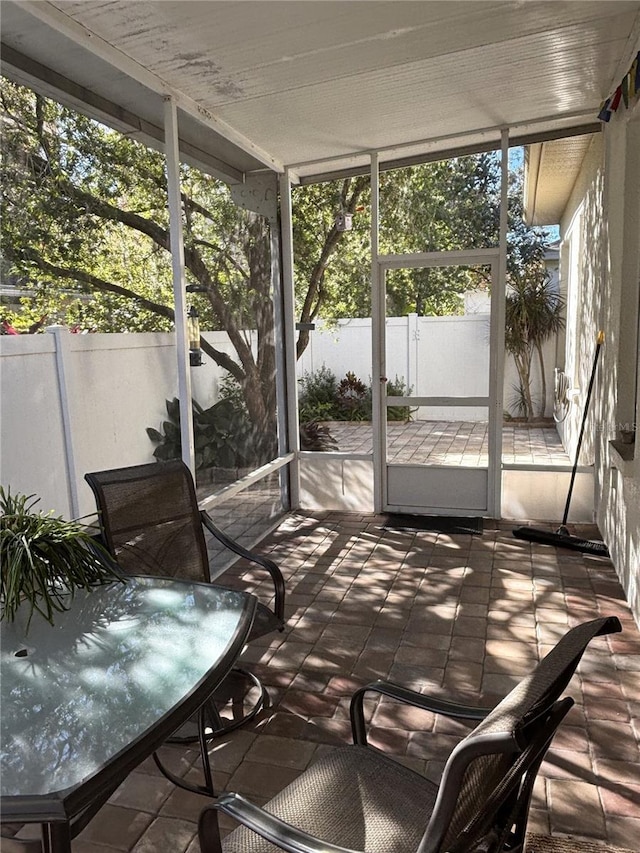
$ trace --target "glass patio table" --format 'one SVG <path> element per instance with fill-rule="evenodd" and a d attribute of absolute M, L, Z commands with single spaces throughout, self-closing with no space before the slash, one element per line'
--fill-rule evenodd
<path fill-rule="evenodd" d="M 56 613 L 53 627 L 36 612 L 26 632 L 26 610 L 19 611 L 15 623 L 1 622 L 0 685 L 1 717 L 0 811 L 2 823 L 42 823 L 43 841 L 53 853 L 68 852 L 76 823 L 82 828 L 135 766 L 151 754 L 189 717 L 199 710 L 232 667 L 242 649 L 254 617 L 256 600 L 253 596 L 214 585 L 171 579 L 135 576 L 126 581 L 75 593 L 66 612 Z"/>

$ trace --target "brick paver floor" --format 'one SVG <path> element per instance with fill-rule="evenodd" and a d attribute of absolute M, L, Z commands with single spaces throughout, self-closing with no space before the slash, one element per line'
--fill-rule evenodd
<path fill-rule="evenodd" d="M 388 423 L 389 460 L 396 463 L 415 462 L 445 465 L 488 466 L 488 440 L 486 423 L 421 421 L 423 422 Z M 216 523 L 234 539 L 249 548 L 272 528 L 274 519 L 281 511 L 281 498 L 279 476 L 277 472 L 236 495 L 208 509 Z M 507 425 L 503 429 L 503 463 L 508 464 L 551 466 L 568 466 L 572 463 L 564 450 L 555 426 L 531 427 Z M 372 454 L 373 437 L 371 424 L 334 421 L 327 424 L 341 452 Z M 234 556 L 210 536 L 208 544 L 212 564 L 224 568 Z M 202 500 L 214 492 L 221 484 L 198 483 L 198 499 Z"/>
<path fill-rule="evenodd" d="M 442 421 L 413 421 L 408 423 L 389 422 L 387 426 L 388 461 L 395 463 L 417 462 L 422 463 L 473 466 L 486 466 L 488 462 L 488 425 L 482 422 Z M 506 424 L 503 428 L 503 463 L 508 464 L 517 464 L 549 466 L 568 465 L 572 463 L 562 445 L 555 426 L 527 427 Z M 340 451 L 355 453 L 371 453 L 373 445 L 372 425 L 366 422 L 356 423 L 340 421 L 328 422 L 331 433 L 336 440 Z"/>
<path fill-rule="evenodd" d="M 331 745 L 349 742 L 348 703 L 354 689 L 376 678 L 390 678 L 427 692 L 490 704 L 511 688 L 571 625 L 601 615 L 617 615 L 623 623 L 624 633 L 592 641 L 569 688 L 576 702 L 556 738 L 536 784 L 530 822 L 532 832 L 573 834 L 638 851 L 640 844 L 640 636 L 609 560 L 514 539 L 511 525 L 486 521 L 483 536 L 385 530 L 377 517 L 326 513 L 288 516 L 261 549 L 281 564 L 288 587 L 286 632 L 251 646 L 243 656 L 267 684 L 272 702 L 255 723 L 212 743 L 211 752 L 217 788 L 237 791 L 263 804 Z M 135 770 L 73 844 L 73 853 L 109 853 L 133 850 L 137 853 L 198 853 L 196 820 L 206 798 L 174 788 L 149 760 Z M 462 726 L 382 700 L 370 707 L 370 742 L 437 780 L 445 756 L 463 733 Z M 188 778 L 199 778 L 197 750 L 167 745 L 161 750 L 170 768 Z M 595 532 L 581 527 L 581 535 L 593 536 Z"/>

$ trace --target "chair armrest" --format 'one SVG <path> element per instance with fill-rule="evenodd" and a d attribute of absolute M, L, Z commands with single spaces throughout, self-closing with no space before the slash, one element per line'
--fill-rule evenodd
<path fill-rule="evenodd" d="M 251 562 L 258 565 L 267 571 L 272 579 L 275 591 L 274 612 L 280 623 L 284 624 L 284 613 L 285 583 L 281 572 L 276 563 L 269 559 L 250 551 L 228 536 L 216 526 L 206 511 L 200 509 L 200 515 L 202 523 L 209 532 L 229 550 Z"/>
<path fill-rule="evenodd" d="M 215 815 L 208 814 L 217 809 L 227 814 L 274 845 L 290 853 L 361 853 L 316 838 L 269 813 L 235 793 L 224 793 L 218 799 L 216 803 L 206 806 L 200 817 L 199 824 L 200 845 L 202 853 L 212 853 L 216 848 L 209 843 L 209 839 L 217 834 L 217 829 L 211 825 Z"/>
<path fill-rule="evenodd" d="M 429 696 L 388 681 L 379 680 L 366 685 L 355 692 L 351 700 L 350 713 L 353 740 L 355 744 L 367 745 L 367 738 L 365 726 L 363 704 L 366 693 L 372 692 L 387 696 L 406 704 L 431 712 L 450 717 L 473 721 L 480 721 L 488 715 L 491 709 L 465 705 Z"/>

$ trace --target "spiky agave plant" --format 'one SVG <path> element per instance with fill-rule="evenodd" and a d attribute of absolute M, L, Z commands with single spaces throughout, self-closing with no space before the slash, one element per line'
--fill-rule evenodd
<path fill-rule="evenodd" d="M 329 427 L 325 424 L 320 423 L 316 420 L 312 420 L 300 424 L 299 430 L 301 450 L 305 451 L 326 452 L 338 450 L 338 443 L 331 433 Z"/>
<path fill-rule="evenodd" d="M 70 599 L 78 589 L 85 589 L 123 579 L 107 552 L 94 539 L 78 520 L 69 521 L 59 516 L 32 510 L 39 500 L 32 495 L 14 494 L 0 486 L 0 604 L 2 618 L 13 621 L 19 606 L 24 602 L 30 605 L 27 626 L 35 610 L 53 625 L 54 613 L 68 609 Z"/>

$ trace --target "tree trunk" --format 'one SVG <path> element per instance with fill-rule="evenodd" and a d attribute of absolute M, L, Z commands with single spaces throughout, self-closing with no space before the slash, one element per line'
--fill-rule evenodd
<path fill-rule="evenodd" d="M 514 358 L 519 378 L 521 399 L 524 405 L 524 416 L 527 421 L 532 421 L 534 417 L 533 405 L 531 397 L 530 382 L 531 354 L 529 350 L 518 353 L 514 353 Z"/>
<path fill-rule="evenodd" d="M 247 407 L 256 432 L 256 440 L 263 447 L 265 454 L 270 447 L 270 457 L 276 454 L 277 439 L 276 377 L 274 309 L 271 282 L 271 253 L 270 228 L 267 220 L 255 214 L 250 214 L 248 229 L 250 241 L 247 253 L 249 264 L 249 288 L 254 297 L 253 302 L 258 337 L 257 344 L 256 370 L 248 372 L 245 387 Z"/>
<path fill-rule="evenodd" d="M 309 284 L 300 316 L 300 323 L 309 323 L 316 318 L 325 300 L 325 296 L 322 288 L 327 267 L 330 259 L 337 249 L 343 237 L 346 232 L 338 231 L 335 222 L 327 234 L 318 259 L 311 272 Z M 354 215 L 360 196 L 370 181 L 366 175 L 352 179 L 345 179 L 342 190 L 343 211 Z M 309 330 L 302 329 L 299 334 L 296 344 L 296 358 L 300 359 L 309 344 Z M 348 197 L 348 189 L 353 190 Z"/>
<path fill-rule="evenodd" d="M 541 393 L 542 397 L 539 412 L 539 417 L 543 419 L 545 415 L 546 401 L 546 382 L 545 367 L 543 355 L 542 346 L 539 342 L 535 344 L 538 356 L 538 360 L 540 368 L 541 382 Z"/>

